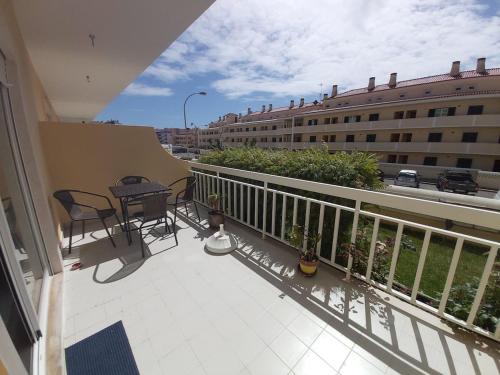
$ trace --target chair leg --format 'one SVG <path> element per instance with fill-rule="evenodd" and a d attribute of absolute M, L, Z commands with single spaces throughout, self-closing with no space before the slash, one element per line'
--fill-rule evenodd
<path fill-rule="evenodd" d="M 173 222 L 174 232 L 175 230 L 176 221 L 177 211 L 177 203 L 175 206 L 174 213 L 174 217 Z"/>
<path fill-rule="evenodd" d="M 118 224 L 119 224 L 121 230 L 124 231 L 124 227 L 122 225 L 121 221 L 119 219 L 118 215 L 115 213 L 114 215 L 116 219 Z"/>
<path fill-rule="evenodd" d="M 67 253 L 71 254 L 72 246 L 72 242 L 73 226 L 73 221 L 71 221 L 70 224 L 70 231 L 69 248 L 69 252 Z"/>
<path fill-rule="evenodd" d="M 176 244 L 177 245 L 178 245 L 178 241 L 176 231 L 175 224 L 174 219 L 173 221 L 170 217 L 166 217 L 166 221 L 169 220 L 172 222 L 173 232 Z"/>
<path fill-rule="evenodd" d="M 189 218 L 189 213 L 187 205 L 187 202 L 184 202 L 184 204 L 186 212 L 186 217 Z"/>
<path fill-rule="evenodd" d="M 85 238 L 85 220 L 82 220 L 82 238 Z"/>
<path fill-rule="evenodd" d="M 141 250 L 143 258 L 145 257 L 143 240 L 142 235 L 142 224 L 140 228 L 139 226 L 139 230 L 140 240 Z"/>
<path fill-rule="evenodd" d="M 199 223 L 201 221 L 200 218 L 200 217 L 197 206 L 196 202 L 193 200 L 193 202 L 195 209 L 198 219 Z"/>
<path fill-rule="evenodd" d="M 116 245 L 109 231 L 108 227 L 107 227 L 104 219 L 102 218 L 101 217 L 101 221 L 104 228 L 105 229 L 108 236 L 113 245 L 113 247 L 117 248 L 116 247 Z"/>

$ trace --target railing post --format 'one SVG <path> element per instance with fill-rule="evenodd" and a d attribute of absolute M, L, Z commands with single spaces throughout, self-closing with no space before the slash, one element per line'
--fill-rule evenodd
<path fill-rule="evenodd" d="M 455 247 L 447 277 L 441 298 L 438 310 L 438 315 L 443 316 L 446 306 L 451 288 L 454 278 L 460 256 L 464 241 L 463 237 L 459 237 L 456 242 Z"/>
<path fill-rule="evenodd" d="M 335 218 L 333 233 L 332 245 L 331 254 L 331 261 L 334 265 L 335 263 L 336 255 L 338 238 L 339 222 L 340 221 L 341 209 L 338 207 L 336 207 Z"/>
<path fill-rule="evenodd" d="M 359 213 L 361 206 L 361 201 L 357 200 L 355 204 L 355 208 L 352 228 L 350 242 L 351 240 L 351 245 L 355 246 L 356 237 L 359 218 Z M 352 254 L 350 252 L 349 254 L 347 267 L 346 274 L 346 279 L 349 280 L 351 275 L 351 271 L 353 260 Z"/>
<path fill-rule="evenodd" d="M 265 239 L 266 235 L 266 228 L 267 214 L 266 210 L 267 206 L 267 195 L 268 185 L 267 181 L 265 182 L 264 183 L 264 188 L 263 193 L 264 191 L 263 204 L 263 220 L 262 234 L 262 238 Z"/>
<path fill-rule="evenodd" d="M 323 203 L 320 206 L 319 219 L 318 224 L 318 228 L 317 233 L 321 234 L 320 235 L 317 245 L 316 250 L 316 254 L 319 258 L 321 251 L 322 241 L 322 237 L 324 221 L 324 215 L 325 207 Z"/>
<path fill-rule="evenodd" d="M 479 285 L 467 320 L 466 322 L 468 327 L 472 326 L 483 297 L 489 279 L 495 262 L 498 250 L 498 247 L 492 246 L 490 250 Z"/>
<path fill-rule="evenodd" d="M 220 194 L 220 186 L 219 188 L 220 174 L 218 170 L 216 173 L 216 192 L 219 199 L 219 201 L 221 197 Z"/>
<path fill-rule="evenodd" d="M 286 221 L 286 203 L 287 197 L 284 193 L 283 195 L 282 206 L 282 211 L 281 230 L 281 240 L 284 241 L 285 239 Z"/>
<path fill-rule="evenodd" d="M 391 262 L 389 274 L 387 284 L 387 292 L 391 294 L 392 294 L 392 289 L 393 281 L 395 274 L 399 253 L 402 235 L 404 227 L 404 223 L 400 222 L 399 221 L 396 236 Z"/>
<path fill-rule="evenodd" d="M 416 300 L 424 267 L 428 249 L 431 236 L 431 230 L 426 230 L 421 250 L 415 278 L 412 290 L 411 297 L 411 302 L 416 304 Z"/>
<path fill-rule="evenodd" d="M 379 217 L 376 217 L 374 222 L 371 241 L 370 245 L 370 249 L 369 256 L 367 264 L 367 268 L 365 277 L 367 282 L 370 282 L 374 259 L 375 257 L 376 242 L 377 242 L 380 219 Z"/>

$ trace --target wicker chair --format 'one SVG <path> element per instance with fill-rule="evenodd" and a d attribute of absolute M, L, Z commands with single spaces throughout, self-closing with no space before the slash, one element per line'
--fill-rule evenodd
<path fill-rule="evenodd" d="M 72 246 L 73 224 L 77 221 L 82 221 L 82 234 L 84 237 L 85 231 L 85 221 L 90 220 L 100 220 L 113 246 L 116 247 L 116 245 L 105 222 L 105 219 L 114 216 L 121 227 L 121 223 L 116 213 L 116 209 L 112 205 L 110 200 L 106 196 L 84 191 L 76 190 L 58 190 L 53 195 L 64 207 L 71 219 L 70 226 L 70 231 L 69 252 L 71 255 Z M 79 195 L 83 195 L 102 198 L 106 201 L 109 207 L 107 208 L 100 208 L 77 202 L 74 197 Z"/>
<path fill-rule="evenodd" d="M 141 222 L 140 226 L 138 228 L 141 240 L 141 251 L 144 258 L 144 247 L 142 233 L 142 229 L 154 227 L 163 223 L 165 224 L 165 230 L 168 234 L 170 231 L 168 224 L 168 219 L 172 224 L 172 228 L 176 244 L 178 246 L 178 242 L 174 222 L 167 214 L 167 199 L 170 194 L 168 193 L 161 193 L 144 196 L 140 198 L 143 210 L 134 214 L 134 217 Z M 147 225 L 147 223 L 155 220 L 155 223 Z"/>
<path fill-rule="evenodd" d="M 115 182 L 115 186 L 123 185 L 136 184 L 151 182 L 149 178 L 142 176 L 125 176 Z M 141 203 L 141 199 L 142 198 L 139 197 L 135 198 L 129 198 L 127 202 L 128 207 L 129 206 L 140 205 Z"/>
<path fill-rule="evenodd" d="M 189 212 L 188 210 L 187 203 L 193 203 L 199 221 L 200 221 L 200 217 L 196 203 L 194 200 L 194 193 L 196 185 L 196 178 L 193 176 L 188 176 L 175 181 L 167 186 L 171 189 L 175 185 L 185 182 L 185 188 L 178 192 L 175 198 L 175 201 L 170 202 L 168 205 L 174 207 L 174 219 L 173 221 L 175 226 L 177 214 L 177 210 L 179 205 L 184 205 L 186 211 L 186 215 L 189 216 Z"/>

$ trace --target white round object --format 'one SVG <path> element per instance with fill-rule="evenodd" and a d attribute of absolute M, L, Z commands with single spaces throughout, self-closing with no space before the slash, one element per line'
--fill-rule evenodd
<path fill-rule="evenodd" d="M 207 239 L 205 246 L 207 250 L 212 253 L 219 254 L 225 254 L 230 252 L 237 248 L 237 242 L 233 235 L 226 232 L 222 231 L 222 233 L 219 231 Z"/>

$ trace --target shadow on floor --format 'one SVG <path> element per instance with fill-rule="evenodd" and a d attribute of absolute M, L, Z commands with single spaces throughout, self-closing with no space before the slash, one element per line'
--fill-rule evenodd
<path fill-rule="evenodd" d="M 459 359 L 471 363 L 476 374 L 482 374 L 478 359 L 494 362 L 499 371 L 499 345 L 491 340 L 460 328 L 449 333 L 398 307 L 381 297 L 384 293 L 359 280 L 353 279 L 346 281 L 344 273 L 322 263 L 317 275 L 311 278 L 305 277 L 297 270 L 293 254 L 294 250 L 272 239 L 261 240 L 259 234 L 232 222 L 229 230 L 238 237 L 240 245 L 231 255 L 301 305 L 330 325 L 334 329 L 377 358 L 393 369 L 403 374 L 418 374 L 422 373 L 437 374 L 448 372 L 452 374 L 463 373 L 462 365 L 456 361 L 457 346 L 463 346 L 461 353 L 469 357 Z M 397 330 L 396 317 L 398 322 L 405 321 L 410 322 L 408 336 Z M 446 363 L 436 364 L 436 354 L 431 352 L 435 349 L 440 352 L 438 356 L 441 360 L 446 359 Z M 413 349 L 409 350 L 408 343 L 413 343 Z M 429 337 L 432 337 L 432 347 L 429 346 Z M 416 308 L 408 305 L 409 310 Z M 452 351 L 456 354 L 453 358 Z"/>

